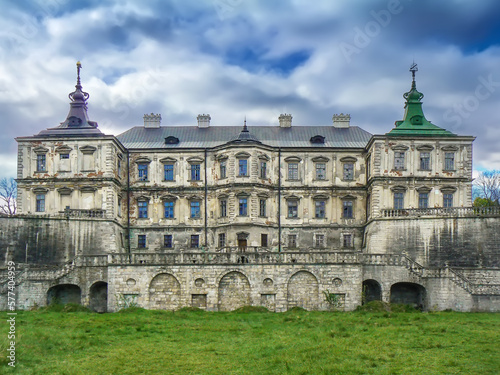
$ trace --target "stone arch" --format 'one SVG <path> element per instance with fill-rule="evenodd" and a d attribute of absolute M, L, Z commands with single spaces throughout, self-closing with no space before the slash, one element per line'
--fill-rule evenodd
<path fill-rule="evenodd" d="M 289 279 L 287 287 L 287 304 L 288 309 L 295 307 L 301 307 L 308 310 L 314 310 L 318 308 L 319 285 L 317 279 L 311 272 L 302 270 L 297 272 Z"/>
<path fill-rule="evenodd" d="M 362 303 L 364 304 L 371 301 L 381 301 L 382 299 L 382 294 L 381 285 L 377 281 L 372 279 L 369 279 L 362 282 L 362 297 L 363 295 Z"/>
<path fill-rule="evenodd" d="M 152 280 L 149 287 L 149 305 L 151 309 L 162 310 L 174 310 L 180 307 L 181 291 L 181 287 L 179 282 L 176 277 L 168 273 L 159 273 Z"/>
<path fill-rule="evenodd" d="M 108 287 L 107 283 L 102 281 L 98 281 L 93 284 L 90 288 L 89 293 L 89 307 L 94 311 L 101 313 L 107 312 Z"/>
<path fill-rule="evenodd" d="M 51 287 L 47 292 L 47 304 L 57 303 L 62 304 L 72 303 L 81 304 L 81 290 L 79 286 L 74 284 L 62 284 Z"/>
<path fill-rule="evenodd" d="M 426 291 L 424 287 L 418 284 L 406 282 L 400 282 L 392 285 L 390 292 L 390 302 L 393 303 L 409 304 L 416 308 L 421 309 L 425 309 L 425 303 Z"/>
<path fill-rule="evenodd" d="M 218 305 L 219 311 L 229 311 L 234 310 L 243 306 L 250 305 L 251 303 L 250 297 L 251 287 L 247 277 L 242 273 L 238 271 L 231 271 L 223 276 L 219 281 L 218 292 Z"/>

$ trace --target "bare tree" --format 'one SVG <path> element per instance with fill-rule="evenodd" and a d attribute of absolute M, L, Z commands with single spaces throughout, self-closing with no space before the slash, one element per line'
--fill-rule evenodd
<path fill-rule="evenodd" d="M 17 209 L 17 184 L 14 178 L 6 179 L 8 178 L 2 178 L 0 181 L 0 213 L 2 213 L 10 216 L 15 214 Z"/>
<path fill-rule="evenodd" d="M 492 171 L 486 171 L 481 173 L 474 181 L 474 183 L 478 196 L 487 200 L 496 205 L 500 204 L 500 170 L 494 170 Z"/>

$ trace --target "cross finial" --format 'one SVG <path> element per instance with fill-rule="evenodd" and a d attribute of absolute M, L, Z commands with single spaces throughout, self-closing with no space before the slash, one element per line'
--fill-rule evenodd
<path fill-rule="evenodd" d="M 243 132 L 248 132 L 246 121 L 246 117 L 245 115 L 244 123 Z"/>
<path fill-rule="evenodd" d="M 418 67 L 416 63 L 414 62 L 413 62 L 410 68 L 410 70 L 412 73 L 412 79 L 414 83 L 415 81 L 415 74 L 418 70 Z"/>

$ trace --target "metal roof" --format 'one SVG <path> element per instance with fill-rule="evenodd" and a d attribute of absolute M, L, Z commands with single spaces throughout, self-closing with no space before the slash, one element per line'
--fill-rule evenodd
<path fill-rule="evenodd" d="M 211 148 L 232 142 L 238 139 L 242 130 L 242 126 L 213 126 L 206 128 L 200 128 L 196 126 L 165 126 L 157 128 L 147 128 L 141 126 L 132 128 L 116 137 L 127 149 L 166 149 L 189 148 Z M 364 148 L 373 135 L 356 126 L 352 126 L 348 128 L 337 128 L 333 126 L 293 126 L 289 128 L 284 128 L 277 126 L 249 126 L 248 130 L 251 136 L 251 141 L 274 147 L 295 148 L 315 148 L 319 147 L 332 148 Z M 165 138 L 171 136 L 179 139 L 179 144 L 165 144 Z M 311 138 L 318 135 L 324 137 L 324 144 L 312 143 Z"/>

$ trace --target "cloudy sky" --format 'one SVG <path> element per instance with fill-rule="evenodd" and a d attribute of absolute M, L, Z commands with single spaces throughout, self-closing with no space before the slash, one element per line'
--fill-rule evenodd
<path fill-rule="evenodd" d="M 249 125 L 277 125 L 279 113 L 292 113 L 294 125 L 328 125 L 334 113 L 351 113 L 352 123 L 374 134 L 387 133 L 403 115 L 403 93 L 409 90 L 412 77 L 408 70 L 413 61 L 418 62 L 417 87 L 423 94 L 425 116 L 435 124 L 459 134 L 477 136 L 474 146 L 474 165 L 476 169 L 500 169 L 500 2 L 496 0 L 413 0 L 282 0 L 159 0 L 143 1 L 95 0 L 20 0 L 15 2 L 0 0 L 0 177 L 15 176 L 16 136 L 33 135 L 46 128 L 56 126 L 65 119 L 69 108 L 67 94 L 74 90 L 77 60 L 82 62 L 82 85 L 89 94 L 89 115 L 105 133 L 116 135 L 133 126 L 141 125 L 144 113 L 162 113 L 162 125 L 195 125 L 198 113 L 210 113 L 213 125 L 239 125 L 246 116 Z"/>

